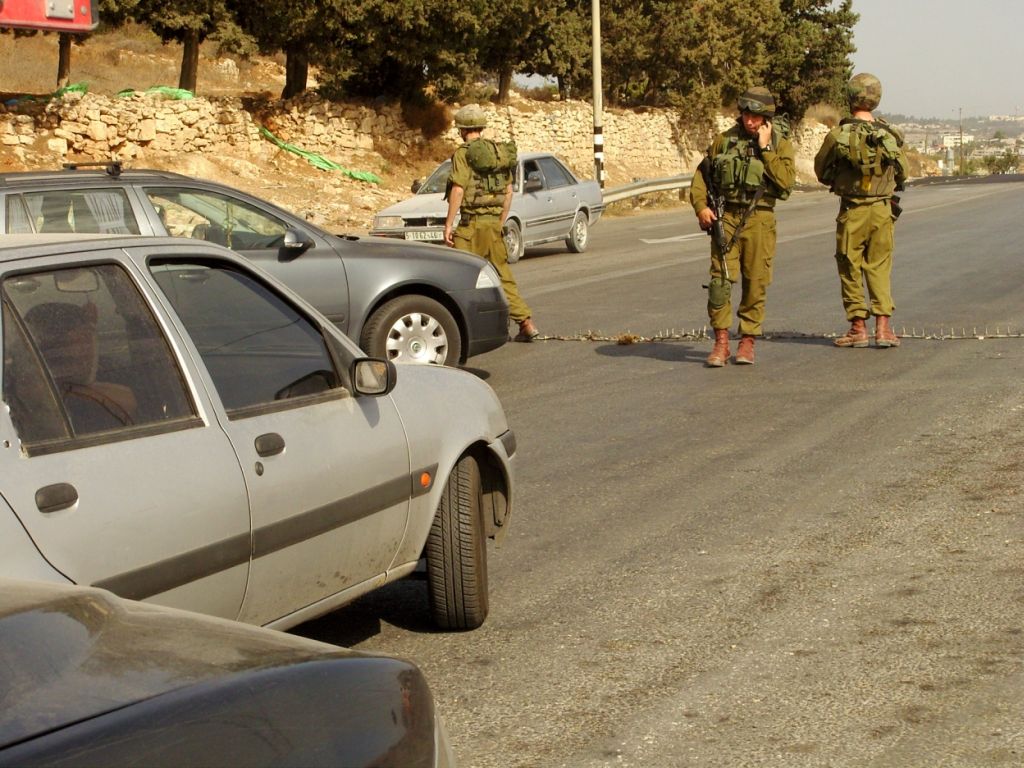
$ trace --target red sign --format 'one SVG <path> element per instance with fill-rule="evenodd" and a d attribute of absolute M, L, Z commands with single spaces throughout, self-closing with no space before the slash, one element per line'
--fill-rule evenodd
<path fill-rule="evenodd" d="M 71 32 L 87 32 L 92 30 L 98 25 L 98 0 L 0 0 L 0 26 Z"/>

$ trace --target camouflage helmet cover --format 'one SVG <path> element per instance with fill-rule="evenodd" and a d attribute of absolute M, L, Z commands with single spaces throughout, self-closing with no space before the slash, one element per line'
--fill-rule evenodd
<path fill-rule="evenodd" d="M 459 109 L 455 114 L 454 119 L 456 127 L 460 129 L 481 129 L 486 127 L 487 121 L 486 115 L 483 109 L 477 104 L 469 104 Z"/>
<path fill-rule="evenodd" d="M 756 86 L 748 89 L 740 95 L 737 102 L 737 106 L 740 111 L 770 117 L 774 116 L 775 112 L 775 100 L 771 93 L 766 87 Z"/>
<path fill-rule="evenodd" d="M 872 74 L 866 73 L 860 73 L 853 76 L 846 87 L 849 106 L 854 109 L 874 110 L 879 104 L 881 99 L 882 91 L 880 80 Z"/>

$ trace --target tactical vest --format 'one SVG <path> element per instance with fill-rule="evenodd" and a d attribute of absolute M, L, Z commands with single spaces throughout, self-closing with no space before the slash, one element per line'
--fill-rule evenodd
<path fill-rule="evenodd" d="M 466 145 L 467 162 L 473 171 L 473 177 L 465 190 L 463 206 L 470 210 L 480 210 L 486 212 L 500 212 L 504 204 L 505 191 L 512 180 L 512 174 L 517 162 L 517 152 L 514 142 L 496 142 L 489 139 L 478 138 L 470 142 Z"/>
<path fill-rule="evenodd" d="M 712 172 L 714 182 L 727 202 L 744 204 L 749 203 L 758 187 L 765 182 L 767 195 L 783 200 L 789 197 L 789 190 L 781 190 L 765 176 L 765 167 L 756 149 L 756 139 L 748 136 L 742 126 L 737 126 L 724 134 L 722 151 L 712 159 Z M 772 143 L 776 144 L 780 139 L 777 130 L 773 127 Z"/>
<path fill-rule="evenodd" d="M 881 121 L 875 122 L 855 120 L 842 123 L 835 135 L 836 143 L 834 153 L 836 159 L 831 170 L 831 191 L 845 197 L 889 197 L 895 192 L 897 184 L 897 173 L 901 155 L 902 138 L 897 131 Z"/>

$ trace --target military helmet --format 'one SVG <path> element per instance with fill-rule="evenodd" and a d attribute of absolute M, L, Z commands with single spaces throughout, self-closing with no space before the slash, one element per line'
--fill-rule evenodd
<path fill-rule="evenodd" d="M 851 109 L 874 110 L 879 104 L 881 99 L 882 91 L 880 80 L 872 74 L 866 73 L 860 73 L 853 76 L 848 83 L 846 88 L 849 105 Z"/>
<path fill-rule="evenodd" d="M 737 106 L 740 111 L 770 117 L 774 116 L 775 112 L 775 100 L 771 93 L 767 88 L 756 86 L 748 89 L 742 94 L 738 98 Z"/>
<path fill-rule="evenodd" d="M 477 104 L 469 104 L 459 109 L 455 114 L 454 119 L 456 127 L 460 129 L 482 129 L 486 127 L 487 123 L 487 118 L 483 109 Z"/>

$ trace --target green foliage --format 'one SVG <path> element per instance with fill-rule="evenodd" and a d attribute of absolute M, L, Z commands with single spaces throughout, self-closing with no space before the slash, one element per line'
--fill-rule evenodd
<path fill-rule="evenodd" d="M 852 0 L 843 0 L 836 6 L 833 0 L 779 0 L 780 14 L 769 43 L 769 61 L 763 77 L 778 97 L 781 110 L 788 112 L 794 120 L 799 120 L 813 104 L 823 102 L 842 108 L 846 108 L 845 85 L 852 73 L 850 56 L 855 50 L 852 40 L 854 26 L 859 17 L 852 9 Z"/>
<path fill-rule="evenodd" d="M 189 49 L 208 36 L 219 40 L 223 49 L 245 54 L 257 45 L 263 53 L 286 52 L 288 59 L 286 92 L 302 93 L 310 62 L 319 66 L 320 92 L 328 98 L 368 97 L 402 101 L 467 98 L 483 77 L 490 87 L 497 83 L 497 101 L 507 97 L 513 72 L 535 73 L 556 78 L 561 96 L 589 96 L 592 78 L 591 0 L 328 0 L 269 0 L 261 5 L 244 0 L 100 0 L 104 19 L 114 23 L 129 17 L 143 21 L 165 40 L 186 43 L 185 68 Z M 713 113 L 720 108 L 732 109 L 737 95 L 751 85 L 766 85 L 777 95 L 780 109 L 798 121 L 812 104 L 824 102 L 843 107 L 843 87 L 851 72 L 852 30 L 857 18 L 848 0 L 600 0 L 603 97 L 609 105 L 676 107 L 684 123 L 710 125 Z"/>

